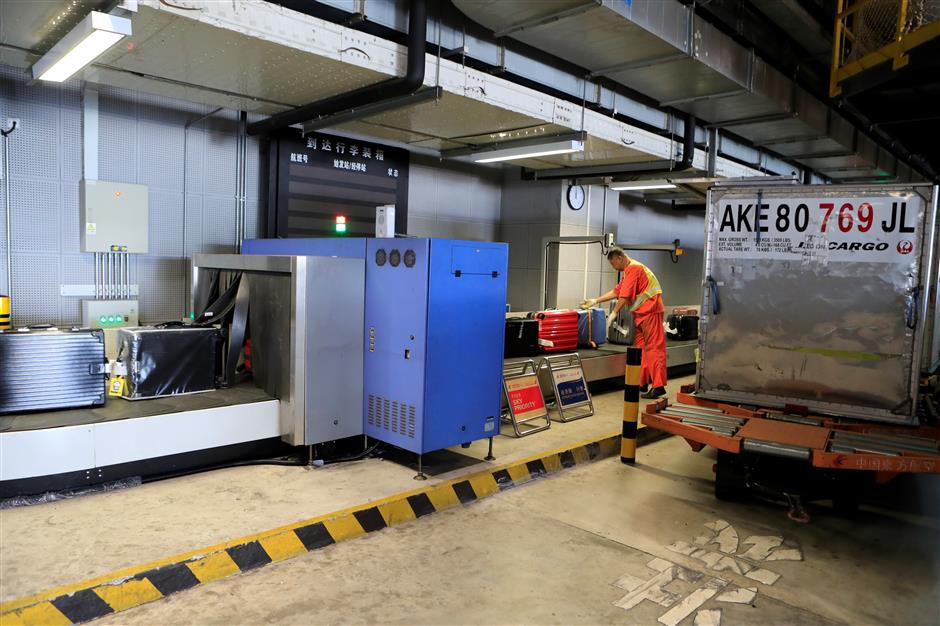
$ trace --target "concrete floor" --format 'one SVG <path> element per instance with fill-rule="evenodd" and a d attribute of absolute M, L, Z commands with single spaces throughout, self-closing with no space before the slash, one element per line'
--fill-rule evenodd
<path fill-rule="evenodd" d="M 937 476 L 905 477 L 884 493 L 880 505 L 865 507 L 855 519 L 837 518 L 824 507 L 813 507 L 814 522 L 805 526 L 787 520 L 783 507 L 765 503 L 725 503 L 714 500 L 711 468 L 714 455 L 692 453 L 682 440 L 672 438 L 641 448 L 637 467 L 622 466 L 616 458 L 573 469 L 482 501 L 187 591 L 100 621 L 104 624 L 295 624 L 322 623 L 493 624 L 524 623 L 565 624 L 657 624 L 657 619 L 686 626 L 703 617 L 694 610 L 682 620 L 669 620 L 667 609 L 646 599 L 627 611 L 612 604 L 628 593 L 611 585 L 626 574 L 644 582 L 657 573 L 647 565 L 656 557 L 692 571 L 684 577 L 706 576 L 698 581 L 675 580 L 664 589 L 687 599 L 716 575 L 728 582 L 722 591 L 753 586 L 758 594 L 749 604 L 732 604 L 715 595 L 699 608 L 722 610 L 721 624 L 937 624 L 940 620 L 940 497 Z M 724 551 L 741 556 L 752 536 L 780 536 L 784 549 L 801 553 L 800 561 L 762 560 L 758 565 L 781 576 L 774 584 L 759 583 L 732 572 L 713 573 L 703 562 L 671 551 L 665 546 L 710 534 L 705 525 L 723 519 L 737 531 L 736 547 Z"/>
<path fill-rule="evenodd" d="M 372 459 L 314 469 L 276 466 L 253 466 L 226 469 L 150 483 L 126 490 L 95 493 L 78 498 L 0 511 L 0 601 L 7 601 L 112 572 L 321 515 L 416 488 L 414 468 L 394 461 Z M 498 437 L 494 445 L 498 465 L 621 431 L 622 390 L 595 394 L 595 416 L 570 423 L 554 423 L 551 429 L 524 438 Z M 494 464 L 483 461 L 487 445 L 484 439 L 465 450 L 459 448 L 426 457 L 428 484 L 483 470 Z M 668 388 L 673 395 L 680 385 L 691 382 L 691 376 L 672 380 Z"/>

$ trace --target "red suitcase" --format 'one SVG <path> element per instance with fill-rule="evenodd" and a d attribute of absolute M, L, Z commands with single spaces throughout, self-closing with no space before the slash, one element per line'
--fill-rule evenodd
<path fill-rule="evenodd" d="M 574 310 L 554 310 L 536 313 L 535 317 L 539 323 L 539 347 L 544 352 L 558 352 L 573 351 L 577 349 L 579 337 L 578 326 L 578 312 Z"/>

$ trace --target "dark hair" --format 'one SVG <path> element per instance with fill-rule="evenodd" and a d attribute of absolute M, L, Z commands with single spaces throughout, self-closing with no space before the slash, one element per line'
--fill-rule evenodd
<path fill-rule="evenodd" d="M 610 260 L 614 257 L 619 257 L 626 258 L 626 254 L 622 248 L 615 246 L 613 246 L 608 249 L 607 255 L 607 259 Z"/>

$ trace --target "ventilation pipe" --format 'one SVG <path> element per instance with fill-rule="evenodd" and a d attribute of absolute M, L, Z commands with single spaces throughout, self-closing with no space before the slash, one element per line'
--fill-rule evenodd
<path fill-rule="evenodd" d="M 427 22 L 427 13 L 426 0 L 412 0 L 410 4 L 407 49 L 407 69 L 404 76 L 387 80 L 352 91 L 323 99 L 297 108 L 274 115 L 268 118 L 248 125 L 248 135 L 268 134 L 293 125 L 381 101 L 412 94 L 423 85 L 425 73 L 425 53 Z M 288 8 L 295 8 L 291 5 L 307 3 L 282 1 L 277 3 Z"/>

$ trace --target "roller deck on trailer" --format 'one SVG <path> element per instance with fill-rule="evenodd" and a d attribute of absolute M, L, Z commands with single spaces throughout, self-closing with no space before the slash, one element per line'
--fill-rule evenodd
<path fill-rule="evenodd" d="M 693 394 L 694 386 L 686 386 L 677 396 L 674 403 L 664 399 L 647 405 L 642 414 L 643 424 L 684 438 L 695 452 L 711 445 L 719 451 L 716 472 L 715 494 L 719 499 L 733 499 L 748 491 L 786 498 L 791 503 L 791 517 L 806 519 L 801 502 L 805 499 L 832 499 L 838 506 L 855 507 L 866 486 L 887 481 L 903 473 L 940 473 L 940 426 L 925 415 L 920 425 L 904 426 L 866 422 L 829 416 L 814 415 L 798 407 L 771 409 L 703 399 Z"/>

